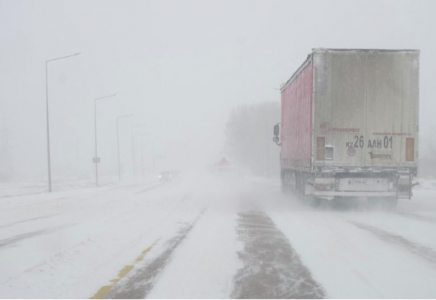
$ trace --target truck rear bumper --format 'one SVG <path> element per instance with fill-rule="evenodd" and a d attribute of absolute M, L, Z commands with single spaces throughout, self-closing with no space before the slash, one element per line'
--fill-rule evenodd
<path fill-rule="evenodd" d="M 388 197 L 397 196 L 397 192 L 393 191 L 388 191 L 384 192 L 380 191 L 354 191 L 356 192 L 348 191 L 314 191 L 313 195 L 315 196 L 324 197 L 337 197 L 341 196 L 350 197 Z"/>
<path fill-rule="evenodd" d="M 395 174 L 372 174 L 358 173 L 354 174 L 340 173 L 330 177 L 315 177 L 313 187 L 310 192 L 315 196 L 322 197 L 328 197 L 328 198 L 344 196 L 345 197 L 398 197 L 398 191 Z"/>

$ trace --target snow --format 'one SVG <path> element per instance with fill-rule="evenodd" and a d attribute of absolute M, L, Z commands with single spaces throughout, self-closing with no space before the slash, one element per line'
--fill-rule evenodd
<path fill-rule="evenodd" d="M 218 174 L 185 174 L 180 181 L 161 183 L 152 178 L 99 187 L 85 186 L 73 189 L 71 184 L 51 194 L 45 193 L 18 196 L 21 185 L 10 184 L 0 195 L 0 294 L 2 298 L 86 298 L 109 295 L 104 288 L 115 291 L 114 286 L 124 287 L 148 270 L 153 263 L 159 267 L 148 278 L 146 298 L 230 298 L 235 286 L 235 277 L 244 266 L 238 254 L 244 249 L 244 241 L 238 238 L 238 214 L 246 212 L 261 212 L 270 218 L 295 251 L 313 278 L 325 291 L 327 298 L 432 298 L 436 297 L 436 192 L 436 181 L 432 179 L 420 179 L 412 200 L 401 200 L 395 211 L 371 210 L 363 206 L 340 209 L 324 207 L 313 208 L 296 200 L 294 196 L 281 194 L 278 180 L 254 178 L 241 174 Z M 176 236 L 179 242 L 169 246 Z"/>
<path fill-rule="evenodd" d="M 432 286 L 435 271 L 427 262 L 407 253 L 376 239 L 370 233 L 357 231 L 351 224 L 347 224 L 333 216 L 325 216 L 311 213 L 311 222 L 307 222 L 307 214 L 297 216 L 290 214 L 276 214 L 272 216 L 277 225 L 293 242 L 294 247 L 302 257 L 303 261 L 313 273 L 315 278 L 322 283 L 328 293 L 329 297 L 336 298 L 353 298 L 357 296 L 363 298 L 415 298 L 430 297 L 436 293 L 436 288 Z"/>
<path fill-rule="evenodd" d="M 82 190 L 23 197 L 1 201 L 1 222 L 2 230 L 0 236 L 1 241 L 30 232 L 36 233 L 35 237 L 24 239 L 2 247 L 0 281 L 3 287 L 1 293 L 6 297 L 49 297 L 86 298 L 93 294 L 99 286 L 110 280 L 123 266 L 131 261 L 144 249 L 160 238 L 173 235 L 179 225 L 175 222 L 166 222 L 169 217 L 171 221 L 175 214 L 181 222 L 185 219 L 174 211 L 167 211 L 179 201 L 177 191 L 168 190 L 158 191 L 150 190 L 148 194 L 129 194 L 143 191 L 145 184 L 134 187 L 121 185 L 119 189 L 101 188 L 93 190 Z M 127 191 L 130 197 L 125 197 Z"/>
<path fill-rule="evenodd" d="M 315 278 L 324 285 L 330 298 L 434 298 L 436 294 L 436 287 L 433 283 L 436 273 L 436 256 L 430 261 L 423 259 L 424 255 L 418 256 L 394 243 L 386 242 L 363 230 L 357 229 L 353 222 L 357 222 L 373 226 L 404 237 L 412 243 L 436 250 L 436 222 L 430 223 L 423 220 L 405 219 L 403 215 L 394 212 L 362 210 L 340 211 L 294 210 L 286 203 L 287 208 L 271 214 L 272 219 L 291 241 L 305 263 L 313 273 Z M 425 206 L 428 215 L 436 216 L 436 194 L 434 190 L 428 192 L 418 188 L 412 201 L 406 200 L 400 200 L 398 212 L 402 213 L 408 210 L 414 212 L 417 216 L 421 216 Z"/>
<path fill-rule="evenodd" d="M 236 254 L 239 249 L 238 243 L 236 239 L 235 224 L 234 216 L 230 215 L 224 216 L 218 213 L 210 213 L 206 212 L 192 232 L 187 240 L 182 244 L 173 257 L 173 262 L 164 271 L 160 280 L 148 296 L 150 298 L 226 298 L 231 293 L 233 286 L 233 277 L 235 274 L 235 270 L 240 264 Z"/>

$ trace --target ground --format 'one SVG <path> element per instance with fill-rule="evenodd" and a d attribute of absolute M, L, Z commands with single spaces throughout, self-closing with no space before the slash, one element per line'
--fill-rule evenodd
<path fill-rule="evenodd" d="M 422 178 L 412 200 L 401 200 L 395 210 L 379 210 L 368 207 L 363 199 L 353 206 L 331 206 L 323 204 L 317 207 L 306 205 L 291 195 L 282 195 L 278 181 L 251 177 L 242 174 L 205 172 L 198 174 L 183 174 L 182 178 L 169 182 L 146 179 L 98 187 L 79 185 L 56 189 L 54 193 L 45 193 L 42 185 L 22 184 L 4 185 L 0 192 L 0 298 L 7 298 L 436 298 L 436 181 Z"/>

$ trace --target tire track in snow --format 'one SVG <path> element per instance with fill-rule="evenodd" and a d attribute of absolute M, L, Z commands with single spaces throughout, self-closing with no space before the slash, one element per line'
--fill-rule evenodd
<path fill-rule="evenodd" d="M 23 240 L 37 236 L 47 234 L 75 225 L 76 224 L 67 224 L 65 225 L 59 226 L 57 227 L 39 230 L 22 234 L 12 237 L 1 240 L 0 241 L 0 248 L 7 246 L 10 246 L 22 240 Z"/>
<path fill-rule="evenodd" d="M 144 299 L 152 289 L 158 277 L 170 260 L 175 249 L 181 244 L 203 214 L 205 210 L 203 210 L 193 223 L 183 226 L 178 232 L 176 236 L 166 242 L 164 252 L 142 268 L 140 268 L 130 277 L 116 285 L 109 291 L 105 294 L 103 298 L 108 299 L 120 298 L 129 299 Z"/>
<path fill-rule="evenodd" d="M 419 215 L 408 212 L 397 211 L 395 214 L 411 219 L 424 222 L 436 223 L 436 218 L 432 217 L 424 216 Z"/>
<path fill-rule="evenodd" d="M 265 214 L 261 212 L 248 212 L 239 214 L 237 231 L 241 240 L 245 243 L 243 251 L 238 253 L 239 258 L 242 260 L 244 267 L 237 272 L 234 281 L 234 289 L 231 295 L 232 298 L 321 298 L 325 297 L 324 289 L 313 279 L 309 270 L 304 266 L 295 250 L 293 249 L 285 235 L 278 229 L 270 218 Z"/>
<path fill-rule="evenodd" d="M 396 245 L 436 265 L 436 251 L 431 248 L 415 243 L 403 237 L 389 232 L 379 228 L 353 221 L 348 222 L 352 224 L 375 235 L 380 239 L 385 242 Z"/>
<path fill-rule="evenodd" d="M 37 220 L 49 218 L 63 214 L 67 213 L 65 212 L 60 212 L 62 213 L 58 213 L 47 215 L 36 217 L 15 222 L 3 225 L 0 226 L 0 228 L 10 227 L 15 225 L 18 224 L 29 222 Z"/>

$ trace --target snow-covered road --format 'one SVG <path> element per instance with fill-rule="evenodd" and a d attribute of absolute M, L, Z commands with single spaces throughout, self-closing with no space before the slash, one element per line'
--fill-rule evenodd
<path fill-rule="evenodd" d="M 56 192 L 51 194 L 42 193 L 25 196 L 0 197 L 0 298 L 244 298 L 248 297 L 279 298 L 436 298 L 436 186 L 434 181 L 426 180 L 416 189 L 413 201 L 401 200 L 395 211 L 369 210 L 363 202 L 356 206 L 333 208 L 325 206 L 314 208 L 304 205 L 289 195 L 282 195 L 278 183 L 234 174 L 204 174 L 188 175 L 176 182 L 163 183 L 148 181 Z"/>

